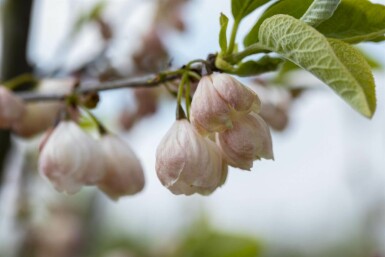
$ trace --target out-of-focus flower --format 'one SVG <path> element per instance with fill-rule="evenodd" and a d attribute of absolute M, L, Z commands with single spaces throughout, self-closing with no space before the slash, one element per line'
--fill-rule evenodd
<path fill-rule="evenodd" d="M 133 56 L 133 61 L 135 65 L 136 71 L 139 73 L 158 72 L 166 67 L 167 65 L 168 54 L 161 40 L 156 28 L 152 28 L 144 37 L 142 40 L 142 46 Z"/>
<path fill-rule="evenodd" d="M 26 104 L 26 111 L 22 118 L 16 122 L 12 126 L 12 130 L 20 136 L 25 137 L 30 137 L 42 132 L 52 126 L 61 108 L 63 108 L 64 104 L 60 102 L 37 102 L 35 103 L 30 103 Z M 72 79 L 46 79 L 41 82 L 36 92 L 42 93 L 53 94 L 69 94 L 71 91 L 76 81 Z"/>
<path fill-rule="evenodd" d="M 2 86 L 0 86 L 0 128 L 10 128 L 12 124 L 22 118 L 22 116 L 25 112 L 25 106 L 22 100 L 11 92 L 11 91 L 6 88 Z"/>
<path fill-rule="evenodd" d="M 229 165 L 243 169 L 248 170 L 253 166 L 253 161 L 261 158 L 268 159 L 273 159 L 272 142 L 270 131 L 266 123 L 258 114 L 251 113 L 249 114 L 243 115 L 233 122 L 233 128 L 217 134 L 217 143 L 220 147 Z"/>
<path fill-rule="evenodd" d="M 287 126 L 289 122 L 289 116 L 288 112 L 290 107 L 283 104 L 263 103 L 260 114 L 261 116 L 267 123 L 271 127 L 275 130 L 279 131 L 283 131 Z"/>
<path fill-rule="evenodd" d="M 186 26 L 185 25 L 183 19 L 183 14 L 182 9 L 184 5 L 185 5 L 187 1 L 181 0 L 168 0 L 164 1 L 159 1 L 158 8 L 155 18 L 155 23 L 156 25 L 164 28 L 168 28 L 170 27 L 182 32 L 184 31 Z"/>
<path fill-rule="evenodd" d="M 190 195 L 196 193 L 206 195 L 211 193 L 225 182 L 227 175 L 227 165 L 223 159 L 220 151 L 216 144 L 208 139 L 201 136 L 195 129 L 186 119 L 182 119 L 175 122 L 162 140 L 157 149 L 156 158 L 156 169 L 158 177 L 163 185 L 169 189 L 172 193 Z"/>
<path fill-rule="evenodd" d="M 158 99 L 158 95 L 157 88 L 138 88 L 134 90 L 134 94 L 136 101 L 137 107 L 136 112 L 139 117 L 142 117 L 153 114 L 157 111 Z"/>
<path fill-rule="evenodd" d="M 246 87 L 229 75 L 225 74 L 214 74 L 203 77 L 199 82 L 198 87 L 194 95 L 191 106 L 191 119 L 193 124 L 201 133 L 208 132 L 220 132 L 232 127 L 232 120 L 236 118 L 238 115 L 248 113 L 252 111 L 258 112 L 260 107 L 260 101 L 257 95 L 251 90 Z"/>
<path fill-rule="evenodd" d="M 96 141 L 87 135 L 77 124 L 72 121 L 62 121 L 51 133 L 50 137 L 42 148 L 39 159 L 39 172 L 50 181 L 59 192 L 65 192 L 69 194 L 73 194 L 79 191 L 82 185 L 90 185 L 98 183 L 103 177 L 105 172 L 105 162 L 103 157 L 103 153 Z"/>
<path fill-rule="evenodd" d="M 124 130 L 130 130 L 135 124 L 135 123 L 138 119 L 136 113 L 128 110 L 123 110 L 120 114 L 119 119 L 119 123 Z"/>
<path fill-rule="evenodd" d="M 143 189 L 145 183 L 143 170 L 139 160 L 129 146 L 123 141 L 113 135 L 105 135 L 100 140 L 102 151 L 103 149 L 106 163 L 106 172 L 104 176 L 98 184 L 99 188 L 111 198 L 111 199 L 116 200 L 120 197 L 128 195 L 132 195 L 139 192 Z"/>
<path fill-rule="evenodd" d="M 257 93 L 260 98 L 262 102 L 261 109 L 259 114 L 266 122 L 271 128 L 277 131 L 281 131 L 285 130 L 289 122 L 290 118 L 290 110 L 294 99 L 300 95 L 302 91 L 301 89 L 287 89 L 281 86 L 282 85 L 269 84 L 265 81 L 257 81 L 253 86 L 253 90 Z"/>

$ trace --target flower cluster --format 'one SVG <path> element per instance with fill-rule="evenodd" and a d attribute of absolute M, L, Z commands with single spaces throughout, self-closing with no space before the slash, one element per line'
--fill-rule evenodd
<path fill-rule="evenodd" d="M 210 194 L 227 181 L 228 165 L 249 171 L 256 159 L 273 159 L 272 142 L 269 128 L 259 114 L 261 102 L 255 93 L 227 74 L 211 74 L 201 78 L 193 96 L 187 117 L 180 115 L 162 140 L 156 152 L 156 171 L 161 183 L 173 193 L 189 195 L 196 193 L 204 195 Z M 68 120 L 61 120 L 54 129 L 48 130 L 41 145 L 39 161 L 39 169 L 42 175 L 49 180 L 58 191 L 73 194 L 77 192 L 85 185 L 95 185 L 112 199 L 117 199 L 122 196 L 135 194 L 144 188 L 144 176 L 141 164 L 130 147 L 114 135 L 108 134 L 102 125 L 95 119 L 100 129 L 101 138 L 97 140 L 93 139 L 78 126 L 76 122 L 80 115 L 75 103 L 67 102 L 67 106 L 62 102 L 26 104 L 14 94 L 4 87 L 0 87 L 0 128 L 12 129 L 17 134 L 28 137 L 47 129 L 58 116 L 59 110 L 66 114 Z M 40 85 L 40 91 L 70 94 L 74 83 L 61 84 L 54 81 Z M 180 103 L 180 95 L 178 95 L 178 114 L 183 113 Z M 183 93 L 183 83 L 177 93 Z"/>
<path fill-rule="evenodd" d="M 128 145 L 113 135 L 105 134 L 97 141 L 92 138 L 87 134 L 73 121 L 61 121 L 53 131 L 47 132 L 46 138 L 43 142 L 39 159 L 39 169 L 42 175 L 48 179 L 54 186 L 56 190 L 70 194 L 78 192 L 83 185 L 96 185 L 112 199 L 116 200 L 122 196 L 135 194 L 143 189 L 144 185 L 144 174 L 140 162 Z"/>
<path fill-rule="evenodd" d="M 162 140 L 157 150 L 156 170 L 161 183 L 169 189 L 172 193 L 189 195 L 194 193 L 209 194 L 225 182 L 227 174 L 227 165 L 247 170 L 251 169 L 254 160 L 265 159 L 273 159 L 272 142 L 269 128 L 263 119 L 258 115 L 261 103 L 257 95 L 232 77 L 226 74 L 214 74 L 202 77 L 192 100 L 190 115 L 191 123 L 186 119 L 177 120 Z"/>

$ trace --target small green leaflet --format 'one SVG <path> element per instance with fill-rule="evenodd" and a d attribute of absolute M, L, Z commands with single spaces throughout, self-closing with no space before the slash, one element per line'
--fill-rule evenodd
<path fill-rule="evenodd" d="M 268 50 L 273 51 L 312 73 L 330 87 L 357 111 L 367 117 L 372 117 L 376 109 L 375 86 L 370 67 L 362 54 L 351 46 L 339 40 L 327 39 L 315 29 L 303 22 L 288 15 L 276 15 L 265 20 L 260 28 L 259 33 L 260 44 Z"/>
<path fill-rule="evenodd" d="M 222 13 L 221 12 L 220 19 L 220 27 L 219 40 L 219 44 L 222 51 L 222 52 L 226 52 L 227 48 L 227 29 L 229 18 L 228 20 L 227 16 Z"/>
<path fill-rule="evenodd" d="M 365 41 L 385 41 L 385 6 L 380 4 L 375 4 L 367 0 L 342 0 L 331 18 L 327 19 L 318 26 L 316 29 L 327 37 L 339 39 L 349 43 L 357 43 Z M 258 32 L 263 21 L 272 16 L 278 14 L 287 14 L 299 19 L 308 9 L 313 2 L 312 0 L 280 0 L 268 8 L 244 39 L 244 45 L 247 46 L 258 42 Z"/>
<path fill-rule="evenodd" d="M 235 20 L 240 20 L 252 12 L 259 7 L 265 4 L 271 0 L 232 0 L 231 4 L 232 9 L 232 13 Z"/>
<path fill-rule="evenodd" d="M 316 27 L 324 21 L 330 18 L 333 14 L 337 8 L 341 1 L 342 0 L 314 0 L 314 1 L 306 12 L 300 19 L 311 26 Z"/>

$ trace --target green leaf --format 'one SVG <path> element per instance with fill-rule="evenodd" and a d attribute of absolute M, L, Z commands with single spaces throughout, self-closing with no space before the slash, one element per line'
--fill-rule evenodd
<path fill-rule="evenodd" d="M 257 43 L 259 38 L 259 30 L 262 23 L 268 18 L 273 16 L 277 14 L 287 14 L 299 19 L 307 10 L 310 6 L 314 0 L 282 0 L 277 2 L 272 5 L 265 11 L 251 30 L 247 35 L 244 40 L 244 45 L 249 46 L 252 44 Z"/>
<path fill-rule="evenodd" d="M 276 71 L 283 60 L 280 58 L 276 58 L 266 55 L 257 61 L 251 60 L 244 62 L 239 64 L 232 73 L 239 76 L 243 77 L 254 76 L 264 73 L 272 71 Z"/>
<path fill-rule="evenodd" d="M 274 82 L 278 83 L 283 84 L 285 83 L 286 75 L 292 72 L 294 72 L 299 70 L 302 69 L 292 62 L 287 60 L 280 67 L 279 71 L 277 75 L 274 79 Z M 360 52 L 361 56 L 362 54 L 369 65 L 370 65 L 371 69 L 382 69 L 383 67 L 377 60 L 370 56 L 360 49 L 356 49 Z"/>
<path fill-rule="evenodd" d="M 358 43 L 364 41 L 374 41 L 376 42 L 385 40 L 385 6 L 380 4 L 374 4 L 367 0 L 342 0 L 332 17 L 325 21 L 317 27 L 317 30 L 327 37 L 339 39 L 349 43 Z M 286 14 L 299 19 L 309 8 L 313 1 L 311 0 L 281 0 L 269 7 L 263 14 L 244 39 L 244 45 L 247 46 L 258 42 L 258 34 L 261 24 L 268 18 L 278 14 Z"/>
<path fill-rule="evenodd" d="M 374 42 L 380 42 L 385 41 L 385 35 L 378 37 L 372 39 L 371 41 Z"/>
<path fill-rule="evenodd" d="M 380 4 L 374 4 L 367 0 L 343 0 L 331 18 L 320 25 L 317 29 L 322 33 L 328 37 L 339 39 L 349 43 L 358 43 L 364 41 L 370 41 L 385 35 L 385 6 Z"/>
<path fill-rule="evenodd" d="M 240 20 L 252 12 L 259 7 L 265 4 L 271 0 L 232 0 L 232 13 L 235 20 Z"/>
<path fill-rule="evenodd" d="M 226 52 L 227 48 L 227 32 L 228 22 L 229 20 L 227 16 L 222 13 L 221 12 L 220 19 L 220 27 L 219 40 L 219 44 L 222 51 L 222 52 Z"/>
<path fill-rule="evenodd" d="M 376 108 L 375 89 L 374 81 L 370 67 L 361 53 L 349 45 L 338 40 L 329 39 L 329 41 L 319 32 L 307 24 L 288 15 L 277 15 L 265 20 L 261 26 L 259 31 L 260 45 L 268 50 L 276 52 L 297 65 L 309 71 L 329 86 L 348 103 L 355 109 L 366 117 L 372 117 Z"/>
<path fill-rule="evenodd" d="M 314 1 L 306 12 L 300 19 L 311 26 L 316 27 L 324 21 L 330 18 L 333 14 L 337 8 L 341 1 L 342 0 L 314 0 Z"/>

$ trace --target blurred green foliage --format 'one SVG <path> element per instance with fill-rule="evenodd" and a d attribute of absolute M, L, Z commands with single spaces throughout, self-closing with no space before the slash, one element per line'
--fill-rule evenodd
<path fill-rule="evenodd" d="M 210 227 L 210 225 L 205 220 L 199 220 L 196 224 L 192 224 L 187 234 L 185 234 L 175 252 L 169 257 L 248 257 L 256 257 L 261 256 L 262 248 L 262 244 L 254 238 L 242 235 L 218 231 Z"/>

